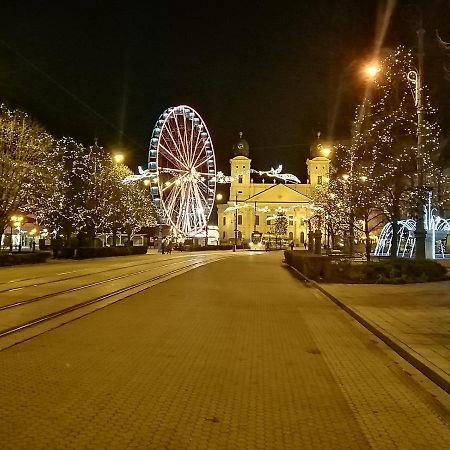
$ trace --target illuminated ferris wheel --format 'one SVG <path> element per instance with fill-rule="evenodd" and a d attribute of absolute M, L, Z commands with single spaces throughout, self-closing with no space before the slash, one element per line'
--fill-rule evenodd
<path fill-rule="evenodd" d="M 149 171 L 154 181 L 151 189 L 153 198 L 156 206 L 165 222 L 172 226 L 175 233 L 185 237 L 194 236 L 205 229 L 214 204 L 216 185 L 216 167 L 213 146 L 209 132 L 204 122 L 198 113 L 189 106 L 182 105 L 169 108 L 162 113 L 153 129 L 149 151 Z"/>

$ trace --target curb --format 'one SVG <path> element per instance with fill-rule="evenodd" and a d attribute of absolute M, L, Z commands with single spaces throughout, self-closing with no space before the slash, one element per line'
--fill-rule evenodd
<path fill-rule="evenodd" d="M 429 362 L 412 349 L 398 340 L 390 334 L 367 319 L 353 308 L 347 305 L 336 297 L 331 294 L 315 281 L 309 279 L 295 268 L 288 265 L 289 269 L 291 270 L 304 281 L 318 290 L 366 328 L 386 344 L 400 356 L 417 369 L 428 378 L 450 395 L 450 379 L 447 374 L 435 366 L 431 366 Z"/>

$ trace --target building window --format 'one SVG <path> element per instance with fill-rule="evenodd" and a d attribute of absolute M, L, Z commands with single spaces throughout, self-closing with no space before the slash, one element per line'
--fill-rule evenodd
<path fill-rule="evenodd" d="M 255 218 L 255 225 L 258 226 L 259 224 L 259 215 L 256 215 Z"/>
<path fill-rule="evenodd" d="M 303 231 L 300 233 L 300 242 L 303 244 L 305 241 L 305 235 Z"/>
<path fill-rule="evenodd" d="M 244 176 L 240 175 L 238 177 L 238 183 L 242 183 L 243 181 L 243 177 Z"/>
<path fill-rule="evenodd" d="M 289 216 L 289 224 L 290 226 L 294 225 L 294 216 Z"/>
<path fill-rule="evenodd" d="M 269 226 L 271 225 L 271 220 L 272 219 L 268 218 L 266 220 L 266 225 Z"/>
<path fill-rule="evenodd" d="M 289 240 L 292 241 L 293 239 L 293 232 L 289 232 Z"/>
<path fill-rule="evenodd" d="M 224 215 L 223 220 L 223 224 L 225 227 L 226 223 L 226 218 Z"/>
<path fill-rule="evenodd" d="M 318 184 L 322 184 L 322 176 L 318 176 Z"/>
<path fill-rule="evenodd" d="M 238 215 L 238 225 L 242 225 L 242 215 Z"/>
<path fill-rule="evenodd" d="M 239 194 L 242 194 L 243 191 L 238 191 Z"/>
<path fill-rule="evenodd" d="M 223 235 L 223 239 L 227 238 L 226 237 L 226 233 L 224 230 Z"/>

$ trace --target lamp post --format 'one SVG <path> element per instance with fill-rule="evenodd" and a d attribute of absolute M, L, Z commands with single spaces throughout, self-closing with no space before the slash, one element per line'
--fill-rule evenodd
<path fill-rule="evenodd" d="M 415 79 L 416 93 L 415 100 L 417 108 L 417 161 L 418 183 L 418 200 L 417 204 L 418 214 L 415 233 L 416 243 L 416 259 L 425 259 L 428 255 L 426 242 L 427 232 L 425 228 L 424 217 L 424 180 L 423 151 L 424 147 L 423 122 L 424 117 L 423 112 L 423 95 L 422 91 L 423 81 L 424 43 L 424 36 L 425 30 L 421 27 L 417 32 L 418 38 L 418 68 L 417 72 L 411 71 L 408 75 L 408 79 Z M 432 245 L 435 246 L 433 241 Z"/>
<path fill-rule="evenodd" d="M 10 220 L 11 224 L 10 239 L 10 252 L 14 251 L 13 250 L 13 226 L 19 229 L 19 240 L 18 251 L 21 252 L 21 225 L 23 221 L 23 216 L 19 214 L 20 215 L 15 215 L 11 216 Z"/>
<path fill-rule="evenodd" d="M 235 201 L 235 222 L 234 239 L 233 252 L 236 252 L 237 246 L 238 227 L 238 215 L 237 200 L 237 196 L 236 194 Z"/>
<path fill-rule="evenodd" d="M 424 37 L 425 31 L 422 26 L 417 30 L 418 44 L 418 65 L 417 70 L 411 70 L 406 74 L 408 81 L 412 83 L 415 88 L 412 93 L 417 111 L 417 150 L 416 157 L 417 179 L 418 196 L 417 201 L 417 217 L 415 235 L 416 259 L 432 258 L 434 251 L 434 244 L 433 239 L 427 238 L 427 231 L 425 227 L 424 209 L 425 203 L 424 195 L 425 191 L 424 180 L 424 153 L 425 137 L 423 132 L 424 116 L 424 101 L 423 96 L 424 76 Z M 366 74 L 372 78 L 376 77 L 380 69 L 375 65 L 366 67 Z"/>

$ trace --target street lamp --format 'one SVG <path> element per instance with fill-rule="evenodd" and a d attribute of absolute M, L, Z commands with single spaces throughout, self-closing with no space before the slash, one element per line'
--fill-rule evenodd
<path fill-rule="evenodd" d="M 379 66 L 375 63 L 370 63 L 365 66 L 363 70 L 366 76 L 372 79 L 376 77 L 380 71 L 381 70 Z"/>
<path fill-rule="evenodd" d="M 10 250 L 12 253 L 13 249 L 13 226 L 19 229 L 19 244 L 18 249 L 20 253 L 21 249 L 21 225 L 23 221 L 23 216 L 19 214 L 17 215 L 12 215 L 10 219 L 10 226 L 11 224 L 10 230 L 11 228 L 10 235 Z"/>
<path fill-rule="evenodd" d="M 237 200 L 237 196 L 236 194 L 235 201 L 235 222 L 234 239 L 233 252 L 236 252 L 237 246 L 238 228 L 238 209 Z"/>
<path fill-rule="evenodd" d="M 115 163 L 119 164 L 123 163 L 125 158 L 123 153 L 114 153 L 113 155 L 113 159 Z"/>
<path fill-rule="evenodd" d="M 424 151 L 425 139 L 423 127 L 424 119 L 424 108 L 423 101 L 424 101 L 422 89 L 424 85 L 423 64 L 424 66 L 424 38 L 425 30 L 421 27 L 417 30 L 418 42 L 418 65 L 417 70 L 410 70 L 406 75 L 407 79 L 414 87 L 412 93 L 417 111 L 417 145 L 416 164 L 418 177 L 417 180 L 418 194 L 417 205 L 418 215 L 416 223 L 415 237 L 416 259 L 424 259 L 433 254 L 434 246 L 433 239 L 427 239 L 427 232 L 425 228 L 424 213 Z M 366 66 L 365 73 L 371 78 L 375 78 L 380 70 L 376 64 L 371 64 Z"/>

